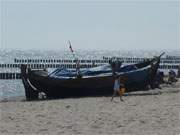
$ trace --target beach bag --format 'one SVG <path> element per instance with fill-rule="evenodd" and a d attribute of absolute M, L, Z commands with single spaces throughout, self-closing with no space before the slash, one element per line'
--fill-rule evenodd
<path fill-rule="evenodd" d="M 125 87 L 123 87 L 119 89 L 119 94 L 122 96 L 125 92 L 126 88 L 125 90 Z"/>

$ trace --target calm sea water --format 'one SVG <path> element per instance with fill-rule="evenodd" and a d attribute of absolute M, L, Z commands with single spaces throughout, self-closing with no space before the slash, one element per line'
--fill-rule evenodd
<path fill-rule="evenodd" d="M 25 94 L 23 85 L 21 80 L 0 80 L 0 100 L 7 100 L 14 99 L 18 98 L 25 99 Z"/>
<path fill-rule="evenodd" d="M 46 50 L 28 50 L 24 51 L 20 50 L 0 50 L 0 63 L 14 63 L 14 58 L 23 59 L 31 59 L 29 58 L 36 59 L 73 59 L 73 57 L 70 51 L 68 50 L 50 50 L 52 51 Z M 149 57 L 156 56 L 163 52 L 165 51 L 163 50 L 149 51 L 142 50 L 120 51 L 122 50 L 114 51 L 97 50 L 93 50 L 87 51 L 79 50 L 74 54 L 80 59 L 102 59 L 103 56 L 112 57 Z M 18 97 L 24 98 L 25 100 L 25 94 L 23 85 L 21 80 L 0 80 L 0 100 L 7 100 L 14 99 Z M 180 51 L 178 50 L 169 51 L 165 50 L 167 56 L 168 55 L 179 55 Z M 0 68 L 0 72 L 8 72 L 15 71 L 19 72 L 19 69 L 8 69 Z"/>

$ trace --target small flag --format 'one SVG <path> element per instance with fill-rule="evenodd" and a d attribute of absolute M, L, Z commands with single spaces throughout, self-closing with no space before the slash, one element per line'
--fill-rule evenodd
<path fill-rule="evenodd" d="M 70 40 L 69 43 L 70 46 L 69 47 L 71 52 L 73 53 L 74 52 L 71 45 Z"/>

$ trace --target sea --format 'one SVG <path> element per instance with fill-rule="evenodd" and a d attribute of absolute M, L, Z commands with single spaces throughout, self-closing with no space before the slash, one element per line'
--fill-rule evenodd
<path fill-rule="evenodd" d="M 1 49 L 0 52 L 0 64 L 10 64 L 14 63 L 14 59 L 65 59 L 74 59 L 74 57 L 78 58 L 79 59 L 101 59 L 105 56 L 106 57 L 145 57 L 147 58 L 160 55 L 163 52 L 167 53 L 162 57 L 166 57 L 166 55 L 175 56 L 179 56 L 180 54 L 180 50 L 79 50 L 75 51 L 73 56 L 72 51 L 66 50 L 36 50 L 34 49 L 30 50 L 10 49 Z M 0 80 L 0 101 L 21 100 L 25 100 L 25 93 L 23 85 L 21 80 Z M 0 68 L 0 72 L 20 72 L 20 69 L 16 68 L 16 69 L 9 68 L 3 69 L 5 68 Z"/>

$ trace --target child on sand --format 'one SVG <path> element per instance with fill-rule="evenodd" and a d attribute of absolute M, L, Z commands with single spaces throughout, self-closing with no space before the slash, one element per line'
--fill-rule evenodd
<path fill-rule="evenodd" d="M 122 96 L 124 92 L 122 91 L 121 90 L 121 89 L 124 90 L 124 89 L 121 88 L 124 88 L 124 85 L 120 83 L 121 78 L 117 76 L 115 76 L 114 89 L 113 95 L 112 96 L 111 101 L 113 101 L 113 99 L 117 92 L 119 94 L 121 102 L 122 100 L 123 102 Z"/>

